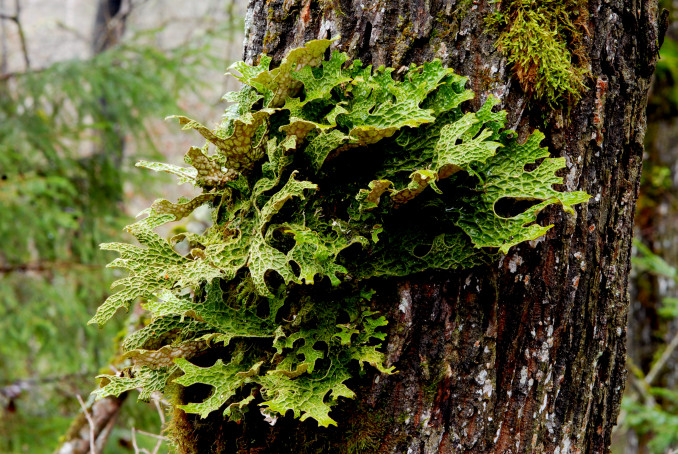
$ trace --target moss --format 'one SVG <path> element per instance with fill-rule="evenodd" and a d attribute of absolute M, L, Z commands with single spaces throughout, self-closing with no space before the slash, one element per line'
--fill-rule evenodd
<path fill-rule="evenodd" d="M 501 9 L 487 18 L 488 31 L 498 33 L 497 46 L 506 55 L 508 62 L 526 94 L 540 102 L 546 102 L 551 108 L 561 108 L 568 104 L 577 103 L 586 87 L 585 80 L 590 74 L 588 57 L 584 43 L 588 13 L 587 3 L 574 0 L 510 0 L 501 4 Z"/>
<path fill-rule="evenodd" d="M 394 65 L 399 64 L 410 49 L 415 38 L 413 23 L 408 19 L 402 16 L 398 16 L 398 20 L 396 28 L 402 31 L 396 39 L 393 49 L 393 59 Z"/>
<path fill-rule="evenodd" d="M 338 15 L 345 17 L 347 17 L 346 13 L 341 9 L 341 3 L 333 0 L 318 0 L 318 7 L 324 11 L 324 12 L 333 11 Z"/>
<path fill-rule="evenodd" d="M 341 446 L 340 451 L 342 454 L 371 453 L 375 453 L 379 452 L 381 440 L 385 434 L 385 428 L 389 424 L 385 424 L 386 416 L 383 412 L 366 412 L 361 414 L 361 417 L 352 419 L 351 424 L 346 433 L 345 443 Z"/>
<path fill-rule="evenodd" d="M 427 372 L 429 375 L 427 384 L 423 387 L 424 393 L 424 397 L 430 402 L 434 401 L 439 391 L 441 382 L 443 382 L 447 376 L 449 368 L 449 361 L 443 360 L 431 366 L 427 366 Z"/>
<path fill-rule="evenodd" d="M 264 50 L 263 54 L 271 51 L 272 44 L 275 45 L 279 39 L 279 33 L 274 32 L 269 29 L 266 33 L 264 37 L 262 46 Z M 268 11 L 267 24 L 275 21 L 277 22 L 274 8 L 270 7 Z"/>
<path fill-rule="evenodd" d="M 180 454 L 213 454 L 229 452 L 233 452 L 233 440 L 229 440 L 229 432 L 227 428 L 227 422 L 218 411 L 205 418 L 201 418 L 196 415 L 189 414 L 180 409 L 178 405 L 194 397 L 191 392 L 186 392 L 187 390 L 178 386 L 173 386 L 174 390 L 168 395 L 167 389 L 164 393 L 166 397 L 171 403 L 172 412 L 170 420 L 165 432 L 173 447 L 173 452 Z M 214 435 L 206 439 L 202 437 L 195 437 L 195 433 L 210 433 Z"/>
<path fill-rule="evenodd" d="M 432 39 L 438 39 L 442 40 L 451 35 L 455 35 L 459 32 L 462 23 L 468 13 L 471 9 L 474 3 L 474 0 L 460 0 L 455 9 L 448 15 L 442 10 L 436 15 L 436 25 L 432 32 Z"/>
<path fill-rule="evenodd" d="M 173 414 L 166 432 L 166 436 L 170 439 L 177 453 L 186 454 L 195 452 L 195 448 L 189 445 L 189 441 L 192 440 L 191 434 L 196 430 L 189 421 L 186 413 L 175 406 L 173 406 Z"/>

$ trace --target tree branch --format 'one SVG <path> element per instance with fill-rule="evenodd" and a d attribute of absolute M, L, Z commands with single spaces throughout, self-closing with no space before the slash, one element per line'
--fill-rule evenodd
<path fill-rule="evenodd" d="M 0 265 L 0 276 L 6 274 L 21 272 L 34 272 L 41 273 L 55 270 L 74 269 L 103 269 L 104 265 L 94 264 L 88 264 L 75 262 L 59 261 L 46 261 L 44 262 L 23 263 L 15 265 Z"/>

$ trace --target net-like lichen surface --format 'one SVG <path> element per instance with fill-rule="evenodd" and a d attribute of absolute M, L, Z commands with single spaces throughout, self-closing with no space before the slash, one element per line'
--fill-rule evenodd
<path fill-rule="evenodd" d="M 366 67 L 338 52 L 323 58 L 332 40 L 317 40 L 291 51 L 277 68 L 270 69 L 270 58 L 262 56 L 259 65 L 234 64 L 244 88 L 224 97 L 232 102 L 219 125 L 212 129 L 185 117 L 176 117 L 185 129 L 194 129 L 207 140 L 203 148 L 192 147 L 184 158 L 189 167 L 143 162 L 139 166 L 170 173 L 202 189 L 202 194 L 187 202 L 156 201 L 146 212 L 147 217 L 127 227 L 141 246 L 117 243 L 101 245 L 103 249 L 119 251 L 120 257 L 109 266 L 128 270 L 128 276 L 113 284 L 120 289 L 102 304 L 91 322 L 102 325 L 121 308 L 127 309 L 140 298 L 151 315 L 148 325 L 128 336 L 123 345 L 131 367 L 119 376 L 103 376 L 105 385 L 95 393 L 100 397 L 140 388 L 142 398 L 177 385 L 207 384 L 214 388 L 205 400 L 180 406 L 184 411 L 205 416 L 216 410 L 236 421 L 254 404 L 272 413 L 294 412 L 295 417 L 315 419 L 321 427 L 336 423 L 328 414 L 340 397 L 355 397 L 347 382 L 368 364 L 383 373 L 394 373 L 381 350 L 386 319 L 371 309 L 370 278 L 408 275 L 425 270 L 473 267 L 518 243 L 540 237 L 551 227 L 537 225 L 536 216 L 547 205 L 558 204 L 571 213 L 572 205 L 588 200 L 584 192 L 557 192 L 551 185 L 563 183 L 554 173 L 566 164 L 539 146 L 544 135 L 537 131 L 521 144 L 504 127 L 506 113 L 492 111 L 497 102 L 492 96 L 478 112 L 464 112 L 463 103 L 475 95 L 465 88 L 467 80 L 436 61 L 412 67 L 398 79 L 391 69 Z M 211 207 L 213 225 L 202 234 L 183 233 L 166 240 L 153 231 L 157 226 L 184 218 L 204 203 Z M 512 218 L 496 214 L 495 203 L 503 198 L 535 201 Z M 177 253 L 178 242 L 189 245 L 189 254 Z"/>

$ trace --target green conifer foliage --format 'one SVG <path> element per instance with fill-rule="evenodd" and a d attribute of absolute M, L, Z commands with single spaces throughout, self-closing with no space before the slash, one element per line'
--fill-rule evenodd
<path fill-rule="evenodd" d="M 127 355 L 134 363 L 124 377 L 105 376 L 98 396 L 114 395 L 141 386 L 152 390 L 203 383 L 214 387 L 209 398 L 180 406 L 184 411 L 205 416 L 216 410 L 237 421 L 252 401 L 274 413 L 284 414 L 289 410 L 302 419 L 314 418 L 321 427 L 337 423 L 328 414 L 339 399 L 355 397 L 345 382 L 367 364 L 386 374 L 395 373 L 380 349 L 385 337 L 385 318 L 371 309 L 370 279 L 404 275 L 432 269 L 468 268 L 483 263 L 514 245 L 540 237 L 551 227 L 536 224 L 538 212 L 550 204 L 560 204 L 567 211 L 590 197 L 582 192 L 556 192 L 551 186 L 563 180 L 554 174 L 566 164 L 563 158 L 550 158 L 547 150 L 538 146 L 544 136 L 536 131 L 523 144 L 516 141 L 514 132 L 504 130 L 505 112 L 492 111 L 497 101 L 490 97 L 478 112 L 465 112 L 461 104 L 475 95 L 465 88 L 467 80 L 435 61 L 411 67 L 402 80 L 395 79 L 391 68 L 371 68 L 338 52 L 322 59 L 332 40 L 317 40 L 290 52 L 277 68 L 270 69 L 270 59 L 263 55 L 259 65 L 234 64 L 244 88 L 225 97 L 234 102 L 214 130 L 184 117 L 177 117 L 185 129 L 194 129 L 208 141 L 202 149 L 192 148 L 185 157 L 188 167 L 143 162 L 140 166 L 171 173 L 203 190 L 195 200 L 177 205 L 158 200 L 148 211 L 148 217 L 127 228 L 142 245 L 106 244 L 102 248 L 121 252 L 111 267 L 127 269 L 130 274 L 113 284 L 121 289 L 101 306 L 91 322 L 103 325 L 121 308 L 127 309 L 140 297 L 152 315 L 151 324 L 126 340 Z M 186 215 L 193 207 L 206 203 L 212 208 L 213 225 L 202 234 L 184 234 L 165 240 L 152 230 L 158 226 Z M 499 216 L 494 207 L 501 199 L 531 200 L 535 204 L 512 217 Z M 198 366 L 195 360 L 218 346 L 221 353 L 213 366 Z M 180 241 L 188 242 L 190 253 L 181 256 L 174 247 Z M 263 399 L 253 398 L 257 388 Z"/>
<path fill-rule="evenodd" d="M 194 45 L 166 51 L 142 43 L 146 38 L 142 33 L 90 59 L 65 61 L 34 71 L 9 75 L 0 82 L 0 235 L 4 239 L 0 252 L 0 329 L 3 333 L 0 354 L 0 452 L 20 452 L 27 443 L 35 453 L 53 449 L 59 436 L 65 433 L 74 411 L 80 410 L 73 396 L 91 388 L 91 375 L 109 363 L 116 349 L 112 339 L 123 323 L 111 324 L 104 332 L 84 326 L 97 304 L 106 296 L 112 273 L 103 269 L 107 259 L 97 250 L 100 242 L 120 239 L 119 226 L 126 218 L 122 210 L 123 182 L 130 181 L 119 138 L 146 150 L 145 156 L 155 156 L 145 120 L 178 110 L 179 89 L 196 85 L 199 68 L 216 68 L 215 60 L 206 51 L 203 40 L 196 40 Z M 17 383 L 23 387 L 19 396 L 4 393 Z M 16 412 L 4 412 L 10 401 Z M 131 179 L 131 187 L 138 188 L 138 180 Z"/>

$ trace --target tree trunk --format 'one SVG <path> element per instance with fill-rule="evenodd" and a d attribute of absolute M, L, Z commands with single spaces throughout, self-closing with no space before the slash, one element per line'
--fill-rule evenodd
<path fill-rule="evenodd" d="M 123 36 L 126 26 L 126 21 L 131 11 L 131 5 L 129 0 L 98 0 L 92 43 L 92 51 L 94 55 L 99 54 L 117 45 Z M 102 144 L 94 154 L 97 164 L 102 170 L 107 166 L 112 166 L 117 169 L 121 168 L 124 155 L 125 139 L 118 126 L 116 125 L 105 129 L 102 134 Z M 102 111 L 108 116 L 107 101 L 101 98 Z M 115 189 L 122 195 L 122 186 L 118 185 Z M 110 124 L 115 124 L 111 120 Z"/>
<path fill-rule="evenodd" d="M 334 2 L 306 0 L 251 0 L 248 11 L 245 59 L 252 63 L 262 51 L 278 61 L 287 51 L 312 39 L 342 36 L 333 46 L 366 63 L 396 67 L 438 59 L 468 78 L 477 95 L 472 107 L 478 108 L 492 92 L 510 116 L 507 124 L 524 136 L 538 127 L 547 135 L 544 143 L 554 156 L 566 157 L 565 187 L 569 190 L 584 190 L 593 196 L 588 203 L 578 207 L 576 220 L 557 209 L 545 210 L 543 224 L 555 224 L 545 238 L 517 246 L 495 264 L 460 272 L 439 272 L 383 282 L 381 309 L 390 320 L 386 351 L 399 373 L 389 376 L 369 374 L 352 388 L 359 390 L 357 400 L 342 402 L 332 414 L 339 428 L 319 429 L 316 424 L 283 417 L 272 427 L 256 412 L 250 412 L 241 425 L 223 422 L 218 411 L 206 420 L 176 414 L 181 433 L 194 434 L 180 441 L 182 452 L 254 452 L 539 453 L 608 452 L 625 382 L 627 293 L 633 220 L 641 167 L 647 93 L 656 58 L 656 1 L 589 0 L 585 44 L 592 72 L 580 102 L 561 112 L 528 100 L 494 43 L 497 37 L 486 30 L 485 18 L 499 6 L 486 1 L 438 0 L 345 0 Z"/>

